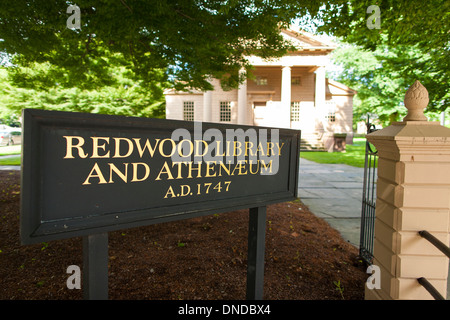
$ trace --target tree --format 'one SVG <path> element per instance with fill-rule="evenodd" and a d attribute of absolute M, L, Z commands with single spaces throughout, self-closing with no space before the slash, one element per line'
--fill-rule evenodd
<path fill-rule="evenodd" d="M 392 79 L 403 83 L 398 86 L 398 95 L 403 94 L 416 79 L 420 80 L 428 90 L 430 98 L 430 102 L 427 109 L 431 111 L 445 111 L 450 104 L 450 94 L 448 88 L 448 80 L 450 76 L 450 2 L 446 0 L 419 1 L 415 0 L 380 0 L 375 3 L 371 0 L 345 1 L 338 0 L 327 3 L 319 14 L 320 18 L 318 25 L 319 32 L 329 33 L 377 54 L 377 59 L 382 65 L 384 73 Z M 380 18 L 380 28 L 369 28 L 367 21 L 373 14 L 368 8 L 374 4 L 378 5 Z M 380 55 L 380 49 L 391 54 Z"/>
<path fill-rule="evenodd" d="M 410 85 L 413 79 L 419 79 L 423 82 L 433 82 L 434 73 L 423 73 L 424 67 L 419 66 L 432 65 L 434 62 L 429 54 L 423 52 L 416 47 L 398 46 L 391 48 L 386 45 L 380 45 L 373 51 L 365 49 L 359 46 L 342 43 L 332 54 L 332 61 L 340 67 L 340 71 L 330 75 L 335 79 L 355 89 L 358 93 L 354 101 L 354 120 L 358 121 L 366 118 L 368 114 L 379 119 L 383 125 L 388 125 L 393 121 L 400 121 L 406 114 L 406 110 L 403 105 L 403 101 L 406 90 Z M 435 118 L 436 114 L 432 111 L 427 110 L 428 117 Z M 415 68 L 411 68 L 411 61 L 415 62 Z"/>
<path fill-rule="evenodd" d="M 420 71 L 420 79 L 430 93 L 430 110 L 445 110 L 450 102 L 447 85 L 450 71 L 450 18 L 450 2 L 446 0 L 376 0 L 381 19 L 380 28 L 369 28 L 367 20 L 372 18 L 367 9 L 373 5 L 373 0 L 334 0 L 330 1 L 266 0 L 122 0 L 115 1 L 99 0 L 77 0 L 80 11 L 80 29 L 69 29 L 66 22 L 70 15 L 66 11 L 69 4 L 66 0 L 40 0 L 26 1 L 2 0 L 0 6 L 0 50 L 14 56 L 22 65 L 47 62 L 60 68 L 71 83 L 91 89 L 105 85 L 111 79 L 106 71 L 109 57 L 119 54 L 128 62 L 127 66 L 142 83 L 150 83 L 155 80 L 176 82 L 177 89 L 188 87 L 204 89 L 212 88 L 207 81 L 209 76 L 221 79 L 225 88 L 236 87 L 243 78 L 239 71 L 243 68 L 251 72 L 246 56 L 254 54 L 267 58 L 283 56 L 291 47 L 279 33 L 279 29 L 287 27 L 297 18 L 304 24 L 317 24 L 319 32 L 325 32 L 372 51 L 378 48 L 397 49 L 398 56 L 383 61 L 383 69 L 390 70 L 394 81 L 404 78 L 406 84 L 399 91 L 404 92 Z M 405 60 L 400 50 L 411 47 L 426 60 L 414 55 Z"/>
<path fill-rule="evenodd" d="M 292 20 L 308 13 L 315 15 L 324 1 L 252 0 L 137 0 L 133 1 L 83 0 L 76 1 L 80 11 L 80 29 L 71 30 L 66 27 L 68 1 L 62 0 L 42 0 L 26 1 L 2 0 L 0 7 L 0 36 L 4 41 L 0 42 L 0 51 L 19 55 L 23 62 L 47 62 L 64 68 L 70 78 L 86 81 L 95 72 L 100 79 L 107 62 L 101 59 L 105 52 L 120 53 L 129 61 L 134 73 L 144 81 L 149 81 L 155 78 L 154 70 L 166 70 L 165 76 L 170 80 L 177 79 L 177 86 L 200 88 L 212 88 L 207 81 L 209 75 L 222 80 L 225 87 L 235 87 L 240 80 L 239 71 L 245 67 L 249 68 L 245 56 L 253 53 L 263 57 L 282 56 L 290 46 L 283 39 L 279 32 L 279 27 L 287 27 Z"/>
<path fill-rule="evenodd" d="M 1 69 L 0 80 L 0 104 L 4 110 L 0 112 L 4 118 L 16 117 L 20 115 L 23 108 L 38 108 L 52 110 L 84 112 L 160 118 L 165 116 L 163 91 L 166 86 L 163 81 L 155 80 L 145 82 L 136 78 L 135 74 L 127 69 L 125 61 L 117 54 L 108 58 L 108 64 L 101 72 L 105 78 L 100 78 L 96 75 L 88 74 L 86 79 L 78 84 L 72 77 L 68 76 L 64 69 L 46 62 L 39 63 L 35 62 L 22 66 L 16 65 Z M 163 73 L 161 69 L 159 78 L 163 78 Z"/>

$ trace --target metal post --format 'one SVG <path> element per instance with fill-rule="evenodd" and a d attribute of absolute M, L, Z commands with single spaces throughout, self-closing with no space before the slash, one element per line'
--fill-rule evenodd
<path fill-rule="evenodd" d="M 89 300 L 108 300 L 108 233 L 102 233 L 100 234 L 91 235 L 83 237 L 83 291 L 84 299 Z"/>
<path fill-rule="evenodd" d="M 247 282 L 247 292 L 246 296 L 247 300 L 261 300 L 263 297 L 264 273 L 265 234 L 266 220 L 266 206 L 261 206 L 263 207 L 250 208 L 249 213 L 248 251 Z"/>

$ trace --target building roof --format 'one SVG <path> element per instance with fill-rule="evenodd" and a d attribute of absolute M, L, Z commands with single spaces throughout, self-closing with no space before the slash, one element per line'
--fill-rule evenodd
<path fill-rule="evenodd" d="M 357 91 L 339 82 L 326 78 L 326 94 L 329 95 L 352 95 L 352 96 L 357 94 Z"/>
<path fill-rule="evenodd" d="M 330 52 L 334 50 L 337 46 L 333 43 L 323 37 L 316 36 L 297 27 L 293 25 L 288 29 L 283 29 L 281 32 L 285 39 L 289 41 L 300 51 L 325 51 Z"/>
<path fill-rule="evenodd" d="M 301 29 L 294 25 L 290 25 L 289 29 L 282 29 L 280 32 L 283 37 L 297 48 L 297 51 L 287 54 L 293 56 L 315 56 L 320 55 L 324 57 L 333 51 L 338 46 L 330 41 L 318 36 L 312 34 Z M 188 92 L 184 91 L 177 91 L 174 89 L 166 89 L 163 94 L 204 94 L 201 90 L 192 89 Z M 339 84 L 338 89 L 346 91 L 345 94 L 356 94 L 356 91 L 347 87 L 345 89 L 343 84 Z M 249 61 L 255 65 L 261 65 L 256 61 Z M 339 83 L 334 82 L 336 86 Z M 314 68 L 309 71 L 314 71 Z"/>

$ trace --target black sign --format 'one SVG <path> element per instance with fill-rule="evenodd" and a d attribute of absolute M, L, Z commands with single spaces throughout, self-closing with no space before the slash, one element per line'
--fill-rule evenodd
<path fill-rule="evenodd" d="M 222 212 L 293 200 L 297 197 L 300 132 L 296 130 L 235 125 L 138 118 L 36 110 L 28 109 L 23 112 L 23 125 L 21 212 L 21 236 L 23 244 L 87 235 Z"/>

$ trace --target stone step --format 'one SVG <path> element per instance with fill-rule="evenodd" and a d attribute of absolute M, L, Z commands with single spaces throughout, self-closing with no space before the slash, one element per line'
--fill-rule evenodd
<path fill-rule="evenodd" d="M 300 150 L 303 151 L 325 151 L 324 145 L 320 138 L 318 134 L 314 133 L 306 133 L 301 135 Z"/>

